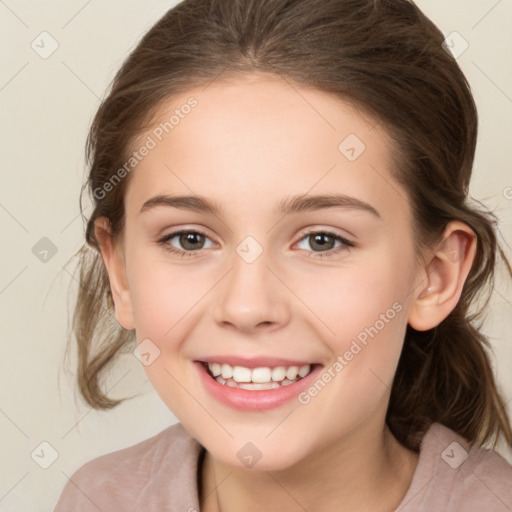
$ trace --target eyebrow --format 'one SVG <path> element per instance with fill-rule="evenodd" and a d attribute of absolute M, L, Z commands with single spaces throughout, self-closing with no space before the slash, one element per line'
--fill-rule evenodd
<path fill-rule="evenodd" d="M 286 214 L 317 210 L 329 208 L 340 208 L 360 210 L 370 213 L 378 218 L 382 218 L 378 211 L 371 205 L 357 198 L 351 196 L 336 194 L 328 194 L 324 195 L 307 195 L 291 196 L 280 201 L 275 208 L 275 213 L 286 215 Z M 218 215 L 222 215 L 222 208 L 214 202 L 205 197 L 196 195 L 192 196 L 181 196 L 157 195 L 146 201 L 141 208 L 139 214 L 152 209 L 158 206 L 164 206 L 190 210 Z"/>

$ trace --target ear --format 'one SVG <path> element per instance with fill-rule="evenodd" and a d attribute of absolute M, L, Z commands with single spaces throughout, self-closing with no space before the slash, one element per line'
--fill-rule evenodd
<path fill-rule="evenodd" d="M 94 229 L 97 240 L 100 246 L 102 257 L 108 273 L 111 290 L 115 308 L 115 315 L 116 319 L 121 326 L 127 330 L 131 330 L 135 328 L 134 324 L 132 304 L 126 277 L 126 272 L 123 254 L 120 245 L 115 243 L 111 234 L 110 221 L 105 217 L 99 217 L 95 222 Z"/>
<path fill-rule="evenodd" d="M 464 223 L 457 221 L 452 221 L 446 227 L 442 240 L 434 251 L 433 257 L 422 271 L 421 279 L 423 284 L 417 294 L 410 308 L 408 322 L 415 330 L 422 331 L 432 329 L 443 321 L 457 305 L 466 279 L 472 266 L 476 253 L 477 239 L 472 229 Z"/>

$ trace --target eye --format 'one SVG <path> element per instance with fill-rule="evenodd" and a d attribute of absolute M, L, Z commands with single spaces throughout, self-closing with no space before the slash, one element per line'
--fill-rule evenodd
<path fill-rule="evenodd" d="M 204 247 L 204 242 L 209 239 L 205 234 L 199 231 L 191 230 L 180 230 L 171 233 L 158 240 L 158 243 L 164 246 L 164 248 L 170 252 L 178 254 L 185 257 L 196 256 Z M 177 241 L 183 248 L 176 248 L 171 242 L 175 237 Z"/>
<path fill-rule="evenodd" d="M 162 245 L 166 250 L 172 253 L 181 255 L 183 257 L 194 257 L 199 255 L 205 247 L 204 245 L 206 240 L 210 240 L 207 235 L 199 231 L 182 229 L 168 234 L 158 240 L 158 244 Z M 308 256 L 315 258 L 323 258 L 333 256 L 344 250 L 349 250 L 356 245 L 342 236 L 323 230 L 318 231 L 311 231 L 305 234 L 298 244 L 306 242 L 314 249 L 310 252 L 307 248 L 298 247 L 309 252 Z M 175 238 L 180 247 L 176 247 L 172 242 Z M 339 243 L 338 247 L 333 246 L 337 242 Z M 209 247 L 214 246 L 213 242 Z"/>
<path fill-rule="evenodd" d="M 310 257 L 323 258 L 335 255 L 344 250 L 349 250 L 355 246 L 355 244 L 348 240 L 332 232 L 322 230 L 320 231 L 310 231 L 303 237 L 299 243 L 304 243 L 303 241 L 307 242 L 314 249 L 312 253 L 320 253 L 316 255 L 310 255 Z M 337 248 L 333 247 L 337 240 L 340 244 Z M 307 248 L 301 247 L 301 249 L 309 250 Z M 315 251 L 315 247 L 321 249 Z"/>

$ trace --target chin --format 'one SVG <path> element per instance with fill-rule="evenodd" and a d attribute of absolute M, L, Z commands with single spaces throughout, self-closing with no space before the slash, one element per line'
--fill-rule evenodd
<path fill-rule="evenodd" d="M 237 447 L 233 447 L 234 456 L 230 457 L 226 457 L 225 452 L 219 455 L 216 450 L 208 450 L 213 457 L 226 465 L 243 471 L 254 472 L 272 471 L 273 472 L 287 470 L 300 462 L 301 458 L 295 448 L 289 446 L 280 453 L 273 447 L 259 447 L 254 443 L 249 442 L 245 443 L 237 443 Z"/>

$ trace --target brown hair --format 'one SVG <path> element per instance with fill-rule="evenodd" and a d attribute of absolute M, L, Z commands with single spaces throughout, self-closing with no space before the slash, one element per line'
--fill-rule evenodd
<path fill-rule="evenodd" d="M 87 403 L 96 408 L 111 408 L 121 401 L 108 398 L 101 390 L 100 377 L 122 352 L 135 348 L 134 332 L 121 329 L 114 318 L 108 277 L 93 230 L 94 221 L 102 215 L 109 219 L 114 239 L 124 230 L 123 200 L 130 173 L 106 194 L 97 194 L 129 157 L 130 147 L 148 124 L 162 101 L 195 86 L 249 72 L 272 73 L 298 84 L 338 95 L 379 120 L 396 143 L 396 179 L 405 186 L 413 210 L 416 249 L 431 247 L 440 240 L 447 222 L 458 219 L 472 228 L 477 238 L 477 254 L 456 307 L 436 328 L 420 332 L 408 327 L 393 386 L 386 420 L 391 431 L 403 445 L 417 452 L 421 436 L 433 422 L 443 423 L 470 441 L 482 445 L 494 435 L 495 446 L 500 433 L 512 444 L 511 426 L 503 401 L 497 389 L 487 351 L 489 344 L 476 322 L 481 320 L 490 299 L 498 251 L 512 277 L 512 270 L 497 239 L 497 216 L 467 198 L 477 136 L 477 112 L 469 86 L 455 59 L 442 48 L 444 37 L 438 28 L 409 0 L 186 0 L 171 9 L 151 28 L 124 62 L 94 118 L 87 141 L 86 152 L 90 173 L 86 185 L 92 195 L 94 210 L 87 224 L 86 243 L 79 252 L 80 286 L 73 319 L 73 330 L 78 346 L 78 385 Z M 471 311 L 483 289 L 490 292 L 480 309 Z"/>

